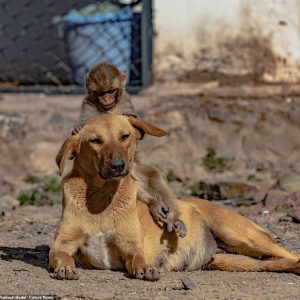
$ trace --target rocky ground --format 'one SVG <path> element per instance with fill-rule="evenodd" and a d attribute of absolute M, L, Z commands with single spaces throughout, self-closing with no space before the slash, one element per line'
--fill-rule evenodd
<path fill-rule="evenodd" d="M 157 83 L 133 98 L 136 108 L 143 114 L 144 118 L 169 131 L 167 138 L 146 137 L 139 147 L 144 161 L 153 163 L 164 171 L 171 185 L 178 195 L 189 194 L 201 196 L 232 207 L 270 230 L 279 243 L 292 250 L 300 251 L 300 161 L 299 157 L 300 141 L 299 137 L 300 117 L 300 87 L 296 85 L 291 86 L 273 85 L 223 85 L 216 81 L 208 81 L 201 84 L 182 79 L 181 83 Z M 0 294 L 53 294 L 70 298 L 125 299 L 254 299 L 299 299 L 300 291 L 299 276 L 289 274 L 247 273 L 235 273 L 212 271 L 200 271 L 188 273 L 165 273 L 159 282 L 149 283 L 131 279 L 121 272 L 114 272 L 94 270 L 80 270 L 81 278 L 76 282 L 57 281 L 51 278 L 47 265 L 47 252 L 52 243 L 55 230 L 60 214 L 59 180 L 54 158 L 62 142 L 69 134 L 79 114 L 81 96 L 59 96 L 39 94 L 1 94 L 0 99 L 0 232 Z M 181 282 L 187 277 L 196 285 L 187 291 Z"/>

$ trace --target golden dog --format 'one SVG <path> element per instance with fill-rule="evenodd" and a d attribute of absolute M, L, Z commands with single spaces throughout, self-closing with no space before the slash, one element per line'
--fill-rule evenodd
<path fill-rule="evenodd" d="M 63 211 L 61 220 L 55 236 L 55 241 L 50 253 L 50 267 L 54 269 L 54 277 L 58 279 L 78 279 L 78 273 L 75 267 L 76 259 L 91 267 L 102 269 L 125 270 L 138 279 L 157 280 L 160 276 L 159 270 L 192 270 L 202 268 L 235 271 L 274 271 L 300 273 L 300 254 L 289 252 L 275 243 L 267 232 L 256 224 L 226 208 L 214 204 L 205 200 L 189 197 L 177 201 L 178 210 L 187 227 L 187 234 L 185 238 L 178 238 L 175 232 L 169 232 L 153 220 L 147 205 L 136 199 L 138 182 L 134 179 L 134 160 L 137 142 L 144 133 L 156 136 L 164 136 L 165 132 L 150 124 L 137 119 L 114 115 L 91 118 L 78 134 L 68 138 L 62 146 L 57 156 L 57 161 L 61 175 L 67 159 L 74 159 L 73 170 L 63 179 Z M 227 253 L 216 253 L 218 246 L 226 249 Z"/>

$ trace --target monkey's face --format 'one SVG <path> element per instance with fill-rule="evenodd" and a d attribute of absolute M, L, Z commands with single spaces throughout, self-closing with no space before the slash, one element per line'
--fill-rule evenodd
<path fill-rule="evenodd" d="M 108 90 L 102 91 L 104 90 L 96 90 L 98 91 L 94 92 L 95 96 L 93 96 L 97 98 L 98 105 L 103 108 L 103 110 L 107 111 L 110 110 L 117 104 L 118 100 L 117 95 L 118 97 L 118 89 L 116 88 L 114 89 Z"/>
<path fill-rule="evenodd" d="M 88 92 L 90 100 L 94 102 L 98 107 L 102 111 L 108 111 L 112 109 L 120 101 L 124 89 L 126 84 L 126 76 L 125 72 L 119 72 L 117 68 L 114 66 L 106 63 L 102 63 L 94 67 L 88 74 L 86 80 L 86 85 Z"/>

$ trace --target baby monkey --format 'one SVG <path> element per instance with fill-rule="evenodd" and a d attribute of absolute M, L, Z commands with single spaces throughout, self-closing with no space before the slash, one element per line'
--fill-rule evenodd
<path fill-rule="evenodd" d="M 79 122 L 72 132 L 74 135 L 80 130 L 89 118 L 101 114 L 109 113 L 116 114 L 125 114 L 129 116 L 137 117 L 133 110 L 133 106 L 129 97 L 125 90 L 126 82 L 126 76 L 125 72 L 120 72 L 117 68 L 110 64 L 106 63 L 100 63 L 90 70 L 86 78 L 86 84 L 87 94 L 82 103 L 81 108 L 81 113 Z"/>
<path fill-rule="evenodd" d="M 78 133 L 88 119 L 96 115 L 103 114 L 122 114 L 131 117 L 139 117 L 134 111 L 132 103 L 128 95 L 125 90 L 126 82 L 126 76 L 125 72 L 121 72 L 113 65 L 106 63 L 100 63 L 90 70 L 86 78 L 86 84 L 87 94 L 82 103 L 80 120 L 78 124 L 73 130 L 72 134 Z M 175 230 L 179 237 L 184 237 L 186 234 L 186 228 L 183 222 L 177 219 L 178 215 L 175 202 L 175 196 L 168 186 L 167 182 L 159 170 L 151 166 L 141 164 L 136 157 L 133 169 L 133 176 L 136 180 L 138 185 L 138 199 L 148 204 L 154 219 L 163 223 L 166 223 L 169 231 Z"/>

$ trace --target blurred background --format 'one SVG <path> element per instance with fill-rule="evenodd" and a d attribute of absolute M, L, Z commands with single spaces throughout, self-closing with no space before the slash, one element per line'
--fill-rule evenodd
<path fill-rule="evenodd" d="M 149 83 L 149 77 L 151 72 L 152 54 L 152 4 L 149 0 L 144 6 L 140 1 L 129 1 L 125 2 L 113 1 L 60 1 L 56 0 L 42 1 L 35 0 L 31 1 L 1 1 L 1 60 L 0 64 L 2 72 L 0 79 L 9 86 L 11 91 L 14 86 L 27 86 L 27 91 L 38 90 L 37 86 L 44 85 L 56 86 L 52 90 L 59 91 L 63 86 L 67 86 L 80 85 L 84 83 L 85 75 L 90 68 L 101 61 L 109 61 L 128 73 L 129 86 L 140 86 Z M 78 91 L 78 87 L 73 86 L 73 91 Z"/>
<path fill-rule="evenodd" d="M 5 239 L 17 244 L 15 240 L 20 234 L 22 243 L 29 237 L 37 243 L 43 241 L 35 233 L 35 228 L 42 221 L 33 221 L 28 230 L 16 225 L 14 214 L 22 214 L 21 223 L 32 214 L 54 213 L 40 231 L 45 232 L 44 241 L 51 243 L 53 229 L 59 215 L 60 181 L 54 159 L 62 142 L 70 133 L 79 116 L 80 106 L 85 91 L 84 80 L 86 72 L 98 62 L 107 61 L 126 71 L 129 90 L 136 109 L 148 121 L 169 131 L 169 136 L 162 138 L 147 137 L 139 144 L 143 161 L 155 165 L 163 171 L 177 195 L 196 195 L 236 209 L 261 224 L 272 229 L 274 236 L 287 247 L 299 251 L 300 193 L 300 136 L 300 4 L 298 0 L 226 0 L 220 1 L 192 0 L 118 1 L 0 0 L 0 209 L 3 226 L 12 226 L 15 236 L 9 230 Z"/>

